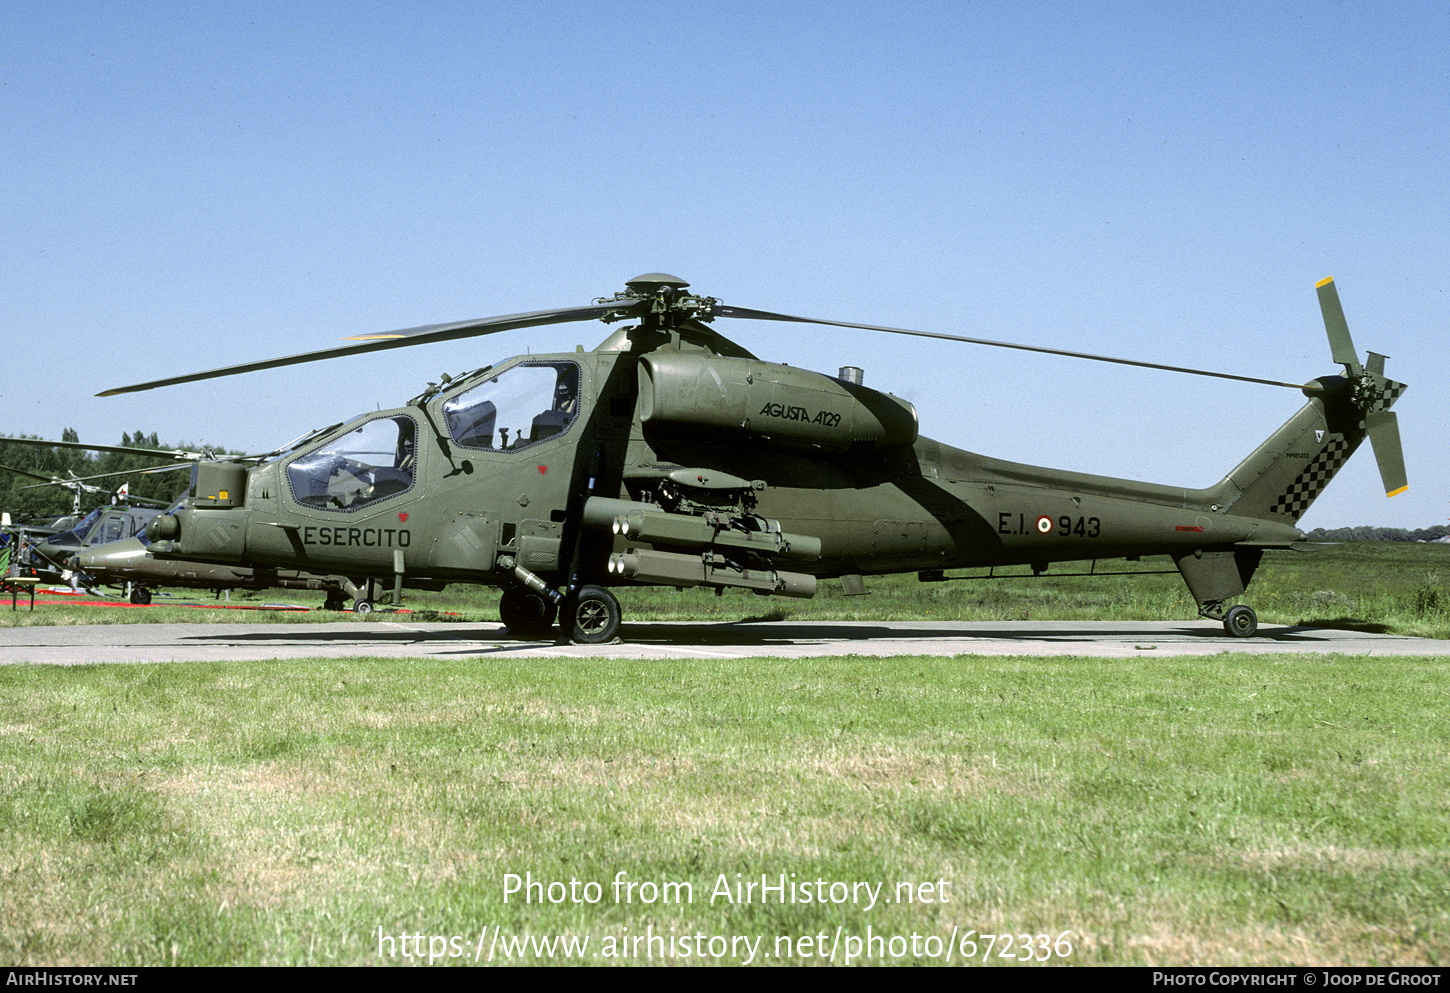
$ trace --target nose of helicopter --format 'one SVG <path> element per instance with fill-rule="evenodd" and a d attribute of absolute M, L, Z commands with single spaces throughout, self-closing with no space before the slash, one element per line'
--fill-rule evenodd
<path fill-rule="evenodd" d="M 134 566 L 135 561 L 146 558 L 147 548 L 137 538 L 129 538 L 88 549 L 72 557 L 69 566 L 89 572 L 98 571 L 123 571 Z"/>

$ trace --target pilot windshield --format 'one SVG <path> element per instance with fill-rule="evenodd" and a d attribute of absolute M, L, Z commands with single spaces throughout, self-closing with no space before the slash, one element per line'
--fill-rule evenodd
<path fill-rule="evenodd" d="M 78 544 L 85 544 L 89 533 L 99 520 L 102 514 L 102 509 L 98 508 L 90 512 L 69 531 L 55 535 L 45 540 L 49 543 L 61 545 Z"/>
<path fill-rule="evenodd" d="M 354 511 L 411 489 L 416 471 L 416 426 L 408 415 L 374 419 L 291 462 L 286 471 L 292 494 L 299 504 L 320 509 Z"/>
<path fill-rule="evenodd" d="M 259 466 L 282 460 L 305 447 L 317 438 L 331 433 L 345 422 L 338 422 L 328 427 L 312 430 L 287 443 L 273 452 L 259 459 L 257 463 Z"/>
<path fill-rule="evenodd" d="M 573 362 L 528 363 L 515 366 L 444 402 L 442 407 L 451 437 L 459 446 L 494 451 L 516 451 L 566 432 L 577 415 L 579 403 L 579 369 Z"/>

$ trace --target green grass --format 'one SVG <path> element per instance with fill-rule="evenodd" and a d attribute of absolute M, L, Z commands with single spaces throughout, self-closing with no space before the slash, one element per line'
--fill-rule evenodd
<path fill-rule="evenodd" d="M 913 575 L 870 577 L 868 596 L 844 597 L 836 580 L 823 581 L 815 600 L 764 598 L 733 590 L 720 598 L 708 591 L 642 587 L 618 589 L 626 621 L 779 619 L 810 620 L 1094 620 L 1193 620 L 1198 614 L 1183 582 L 1165 557 L 1136 563 L 1102 562 L 1094 576 L 1063 575 L 1086 571 L 1087 563 L 1062 563 L 1040 578 L 968 579 L 923 584 Z M 1269 552 L 1242 601 L 1256 608 L 1262 623 L 1333 627 L 1450 639 L 1450 544 L 1348 543 L 1318 553 Z M 318 610 L 307 612 L 202 609 L 158 604 L 145 609 L 45 604 L 33 612 L 0 610 L 0 625 L 165 622 L 210 623 L 267 622 L 308 623 L 357 617 Z M 406 591 L 405 606 L 428 620 L 497 621 L 497 591 L 457 584 L 440 593 Z M 322 593 L 275 590 L 257 593 L 235 592 L 231 602 L 242 606 L 276 602 L 321 606 Z M 1158 575 L 1129 575 L 1124 573 L 1167 569 Z M 953 575 L 986 575 L 984 569 Z"/>
<path fill-rule="evenodd" d="M 1444 964 L 1450 956 L 1449 676 L 1437 659 L 1223 655 L 1200 658 L 942 658 L 757 660 L 354 660 L 157 666 L 0 667 L 0 959 L 15 964 L 368 964 L 442 951 L 441 963 L 470 963 L 481 932 L 496 961 L 563 961 L 559 955 L 506 955 L 491 939 L 567 935 L 608 954 L 650 934 L 757 939 L 756 962 L 818 960 L 816 943 L 879 938 L 876 961 L 924 963 L 957 933 L 955 958 L 1009 964 L 995 935 L 1012 934 L 1009 952 L 1080 964 Z M 649 589 L 622 590 L 627 619 L 1191 619 L 1195 614 L 1177 575 L 1064 578 L 1045 578 L 920 584 L 912 576 L 869 579 L 870 597 L 845 598 L 831 582 L 813 602 Z M 1302 623 L 1450 637 L 1450 547 L 1363 543 L 1312 555 L 1269 555 L 1247 598 L 1267 623 Z M 828 883 L 949 884 L 950 902 L 837 905 L 710 901 L 717 884 L 781 876 Z M 0 614 L 0 623 L 319 621 L 338 614 L 51 605 Z M 496 593 L 458 586 L 439 594 L 408 594 L 420 619 L 495 620 Z M 600 885 L 598 903 L 524 903 L 503 893 L 507 874 Z M 690 904 L 617 903 L 610 881 L 691 885 Z M 271 591 L 234 602 L 317 602 L 321 595 Z M 745 948 L 716 945 L 726 964 L 744 960 Z"/>
<path fill-rule="evenodd" d="M 470 962 L 479 934 L 589 937 L 591 952 L 649 933 L 760 938 L 757 961 L 783 938 L 883 935 L 886 962 L 926 962 L 906 947 L 973 931 L 979 962 L 989 934 L 1013 934 L 1012 955 L 1066 935 L 1073 964 L 1444 964 L 1450 956 L 1450 677 L 1438 659 L 1217 655 L 1212 657 L 725 660 L 381 659 L 160 666 L 0 667 L 0 959 L 12 964 L 364 964 L 405 960 L 400 935 L 455 936 Z M 874 906 L 709 901 L 716 884 L 737 875 L 846 883 L 949 883 L 950 902 Z M 602 884 L 597 904 L 504 901 L 507 874 Z M 690 904 L 616 903 L 610 882 L 622 871 L 626 880 L 692 884 Z M 378 957 L 380 927 L 397 957 Z"/>

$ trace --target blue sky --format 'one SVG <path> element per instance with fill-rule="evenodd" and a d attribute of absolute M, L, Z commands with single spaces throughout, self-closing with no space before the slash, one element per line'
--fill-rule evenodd
<path fill-rule="evenodd" d="M 263 451 L 312 428 L 415 396 L 428 381 L 519 353 L 592 347 L 609 329 L 594 324 L 525 331 L 100 400 L 101 388 L 336 345 L 352 334 L 588 302 L 643 272 L 670 271 L 727 304 L 1006 340 L 1301 382 L 1333 371 L 1313 284 L 1333 274 L 1358 348 L 1389 354 L 1388 373 L 1412 387 L 1398 405 L 1411 490 L 1386 501 L 1368 450 L 1351 461 L 1301 524 L 1427 527 L 1450 517 L 1450 390 L 1439 380 L 1450 363 L 1450 3 L 1017 3 L 15 3 L 0 44 L 1 298 L 9 370 L 0 389 L 0 432 L 117 443 L 123 431 Z M 996 457 L 1185 486 L 1213 483 L 1301 405 L 1297 392 L 862 332 L 721 321 L 720 329 L 763 357 L 829 372 L 849 363 L 866 368 L 866 383 L 913 400 L 927 435 Z"/>

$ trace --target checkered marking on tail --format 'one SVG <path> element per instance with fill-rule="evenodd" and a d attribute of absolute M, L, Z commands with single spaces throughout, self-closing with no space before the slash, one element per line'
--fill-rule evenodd
<path fill-rule="evenodd" d="M 1371 410 L 1378 411 L 1388 410 L 1400 397 L 1407 388 L 1405 384 L 1386 379 L 1377 399 Z"/>
<path fill-rule="evenodd" d="M 1327 444 L 1290 485 L 1287 490 L 1270 509 L 1272 513 L 1284 515 L 1293 520 L 1298 519 L 1349 457 L 1350 445 L 1344 436 L 1336 433 L 1331 435 Z"/>

